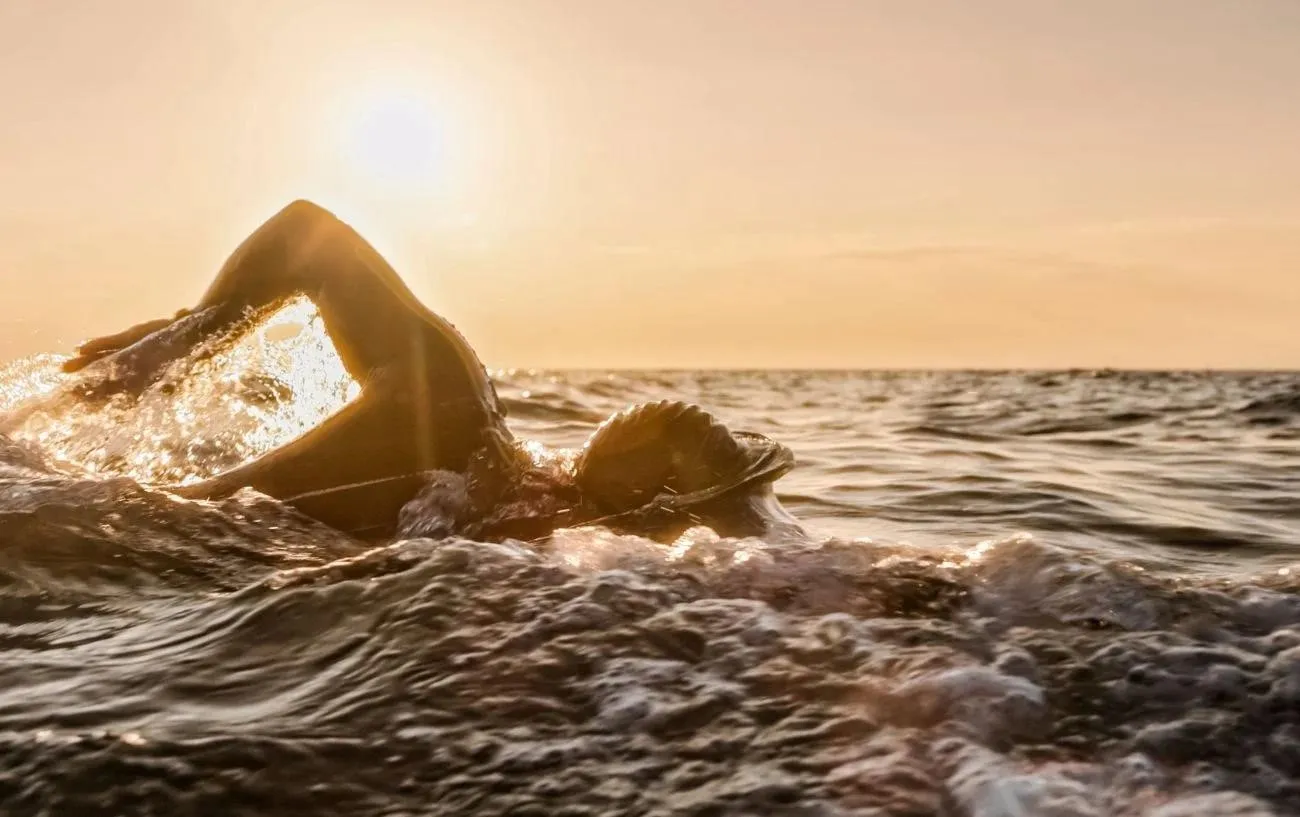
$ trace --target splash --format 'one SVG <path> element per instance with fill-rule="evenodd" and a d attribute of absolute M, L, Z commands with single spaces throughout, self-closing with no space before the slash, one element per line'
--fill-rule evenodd
<path fill-rule="evenodd" d="M 67 358 L 63 356 L 45 354 L 15 361 L 0 367 L 0 416 L 48 395 L 57 389 L 63 382 L 58 366 Z"/>
<path fill-rule="evenodd" d="M 6 432 L 12 439 L 37 446 L 58 467 L 91 475 L 125 476 L 147 484 L 182 484 L 195 481 L 254 458 L 306 432 L 356 397 L 360 387 L 350 378 L 337 355 L 313 303 L 299 298 L 270 316 L 229 349 L 209 358 L 179 360 L 164 377 L 138 397 L 118 396 L 106 403 L 91 404 L 73 397 L 69 390 L 78 378 L 61 374 L 57 365 L 65 358 L 48 355 L 21 361 L 0 371 L 0 411 L 9 414 Z"/>

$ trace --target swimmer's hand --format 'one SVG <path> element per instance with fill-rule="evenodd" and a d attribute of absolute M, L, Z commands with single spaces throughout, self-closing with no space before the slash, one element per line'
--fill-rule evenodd
<path fill-rule="evenodd" d="M 223 480 L 219 476 L 209 479 L 184 485 L 169 486 L 166 490 L 174 495 L 191 500 L 211 500 L 225 498 L 236 491 L 239 486 L 229 484 L 230 480 Z"/>
<path fill-rule="evenodd" d="M 218 306 L 197 311 L 183 311 L 174 319 L 141 324 L 116 335 L 94 340 L 85 345 L 83 355 L 72 363 L 71 371 L 86 370 L 80 381 L 73 386 L 74 392 L 85 399 L 100 399 L 119 394 L 141 394 L 168 371 L 172 362 L 189 356 L 207 340 L 221 336 L 222 330 L 229 330 L 230 320 Z M 128 342 L 125 347 L 113 348 Z M 88 358 L 83 365 L 80 358 Z"/>
<path fill-rule="evenodd" d="M 87 340 L 77 347 L 77 355 L 62 363 L 62 370 L 66 373 L 73 373 L 81 370 L 95 362 L 129 347 L 152 334 L 171 325 L 176 321 L 191 314 L 189 309 L 181 309 L 173 317 L 144 322 L 117 333 Z"/>

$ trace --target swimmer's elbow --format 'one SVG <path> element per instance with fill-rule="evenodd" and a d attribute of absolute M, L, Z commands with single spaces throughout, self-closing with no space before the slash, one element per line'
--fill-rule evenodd
<path fill-rule="evenodd" d="M 331 211 L 307 199 L 295 199 L 281 209 L 272 220 L 288 220 L 314 222 L 324 221 L 337 222 L 341 221 Z"/>

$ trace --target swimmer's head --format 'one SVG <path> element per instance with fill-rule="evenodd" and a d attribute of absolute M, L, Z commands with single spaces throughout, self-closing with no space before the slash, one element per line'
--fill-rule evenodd
<path fill-rule="evenodd" d="M 575 481 L 589 502 L 618 520 L 612 526 L 651 536 L 662 541 L 672 539 L 691 526 L 704 524 L 727 537 L 763 536 L 791 520 L 772 494 L 772 483 L 794 466 L 793 456 L 789 449 L 759 434 L 730 431 L 712 415 L 697 406 L 676 401 L 663 401 L 634 407 L 611 417 L 593 434 L 576 463 Z"/>

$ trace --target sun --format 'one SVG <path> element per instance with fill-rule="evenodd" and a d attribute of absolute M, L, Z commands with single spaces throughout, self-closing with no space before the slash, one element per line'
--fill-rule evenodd
<path fill-rule="evenodd" d="M 452 157 L 452 124 L 446 110 L 440 108 L 430 96 L 413 91 L 392 88 L 368 93 L 356 99 L 344 119 L 342 153 L 349 170 L 368 186 L 379 188 L 374 192 L 424 196 L 437 194 L 449 181 Z"/>
<path fill-rule="evenodd" d="M 433 234 L 447 241 L 482 242 L 479 214 L 484 208 L 493 163 L 490 152 L 496 143 L 484 138 L 483 101 L 469 89 L 409 66 L 388 67 L 362 64 L 340 72 L 338 79 L 322 84 L 322 93 L 312 98 L 318 129 L 301 142 L 302 155 L 292 160 L 300 170 L 276 190 L 318 201 L 358 230 L 391 261 L 413 262 L 431 247 Z"/>

